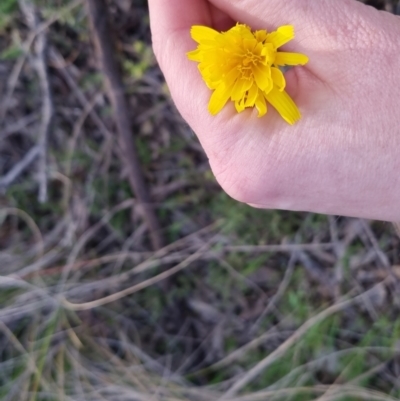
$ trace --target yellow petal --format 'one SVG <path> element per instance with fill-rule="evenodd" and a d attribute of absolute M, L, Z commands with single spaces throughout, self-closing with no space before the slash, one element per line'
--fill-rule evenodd
<path fill-rule="evenodd" d="M 235 36 L 225 33 L 224 33 L 220 35 L 215 39 L 217 45 L 225 50 L 229 52 L 232 52 L 236 50 L 237 46 L 237 42 Z"/>
<path fill-rule="evenodd" d="M 223 81 L 226 86 L 233 88 L 233 85 L 234 87 L 236 81 L 240 74 L 239 70 L 235 67 L 232 69 L 223 77 Z"/>
<path fill-rule="evenodd" d="M 211 28 L 204 26 L 194 25 L 196 26 L 192 26 L 191 31 L 191 36 L 195 41 L 199 43 L 213 41 L 219 34 L 220 33 Z"/>
<path fill-rule="evenodd" d="M 267 106 L 264 95 L 263 94 L 261 91 L 259 91 L 255 102 L 255 107 L 257 108 L 258 112 L 258 116 L 259 118 L 266 114 L 267 112 Z"/>
<path fill-rule="evenodd" d="M 252 70 L 254 77 L 255 80 L 258 86 L 261 90 L 265 90 L 270 84 L 271 81 L 270 68 L 269 66 L 264 66 L 261 64 L 256 64 L 252 66 Z"/>
<path fill-rule="evenodd" d="M 258 30 L 254 32 L 254 35 L 257 41 L 262 42 L 267 39 L 267 31 L 265 30 Z"/>
<path fill-rule="evenodd" d="M 274 83 L 278 89 L 278 90 L 282 91 L 285 89 L 286 83 L 285 78 L 282 72 L 278 68 L 272 67 L 271 68 L 271 76 Z"/>
<path fill-rule="evenodd" d="M 243 42 L 244 49 L 249 52 L 253 52 L 253 51 L 257 45 L 258 44 L 254 37 L 250 39 L 244 39 Z"/>
<path fill-rule="evenodd" d="M 213 115 L 215 115 L 220 112 L 223 107 L 224 107 L 229 98 L 231 94 L 232 88 L 221 84 L 215 90 L 211 96 L 208 107 L 209 112 Z"/>
<path fill-rule="evenodd" d="M 251 30 L 247 25 L 238 23 L 236 26 L 227 31 L 227 33 L 230 33 L 234 35 L 238 35 L 238 37 L 243 39 L 247 38 L 249 39 L 254 38 L 254 37 Z"/>
<path fill-rule="evenodd" d="M 266 40 L 274 45 L 275 49 L 280 47 L 281 46 L 282 46 L 294 38 L 295 34 L 294 33 L 294 27 L 290 25 L 286 25 L 278 28 L 277 31 L 271 32 L 273 33 L 268 34 Z"/>
<path fill-rule="evenodd" d="M 215 63 L 219 63 L 222 57 L 221 51 L 218 50 L 220 49 L 210 48 L 204 48 L 204 46 L 200 45 L 199 44 L 198 48 L 202 54 L 202 61 L 203 61 L 209 64 Z"/>
<path fill-rule="evenodd" d="M 245 107 L 245 105 L 243 99 L 236 101 L 235 102 L 235 107 L 237 112 L 240 113 L 240 112 L 244 111 Z"/>
<path fill-rule="evenodd" d="M 265 57 L 264 65 L 271 65 L 275 59 L 276 51 L 271 43 L 267 43 L 263 46 L 262 50 L 261 55 Z"/>
<path fill-rule="evenodd" d="M 203 53 L 198 49 L 191 51 L 187 53 L 187 58 L 188 56 L 189 60 L 200 62 L 203 60 Z"/>
<path fill-rule="evenodd" d="M 292 65 L 303 65 L 307 63 L 309 59 L 308 58 L 308 57 L 302 54 L 298 53 L 281 52 L 277 52 L 276 55 L 275 59 L 274 64 L 279 66 Z"/>
<path fill-rule="evenodd" d="M 302 117 L 296 105 L 289 95 L 284 91 L 280 91 L 274 87 L 268 94 L 264 93 L 267 100 L 278 112 L 285 121 L 292 125 Z"/>
<path fill-rule="evenodd" d="M 257 98 L 258 92 L 258 88 L 256 84 L 254 82 L 253 84 L 249 90 L 248 89 L 247 98 L 245 103 L 245 107 L 253 107 L 255 104 Z"/>
<path fill-rule="evenodd" d="M 245 93 L 249 90 L 252 85 L 252 80 L 248 79 L 238 79 L 234 85 L 232 90 L 231 99 L 231 100 L 236 101 L 240 100 L 241 99 L 245 96 Z"/>

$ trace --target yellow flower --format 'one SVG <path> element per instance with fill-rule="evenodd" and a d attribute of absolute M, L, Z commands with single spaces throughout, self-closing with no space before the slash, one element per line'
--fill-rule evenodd
<path fill-rule="evenodd" d="M 270 33 L 265 30 L 252 32 L 250 28 L 243 24 L 238 24 L 226 32 L 218 32 L 211 28 L 204 26 L 193 26 L 191 30 L 191 36 L 198 44 L 197 49 L 188 53 L 188 58 L 199 63 L 198 67 L 203 78 L 209 88 L 213 91 L 208 107 L 210 113 L 214 115 L 220 112 L 229 99 L 235 102 L 236 112 L 242 112 L 245 108 L 257 107 L 259 118 L 267 113 L 267 100 L 289 124 L 294 124 L 301 116 L 297 107 L 285 90 L 286 81 L 279 67 L 287 65 L 305 65 L 308 60 L 307 56 L 298 53 L 278 52 L 277 49 L 294 38 L 294 28 L 290 26 L 283 26 Z"/>

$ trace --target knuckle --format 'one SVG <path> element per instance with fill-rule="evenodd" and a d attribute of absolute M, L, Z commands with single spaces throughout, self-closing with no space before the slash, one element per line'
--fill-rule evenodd
<path fill-rule="evenodd" d="M 381 20 L 384 16 L 381 12 L 375 9 L 353 1 L 347 1 L 337 2 L 336 6 L 331 8 L 329 12 L 331 16 L 327 15 L 331 21 L 329 33 L 336 43 L 336 46 L 343 50 L 357 51 L 371 49 L 378 50 L 392 46 L 393 42 L 387 35 L 388 30 L 385 21 Z"/>
<path fill-rule="evenodd" d="M 233 174 L 233 171 L 227 168 L 215 175 L 218 182 L 221 186 L 224 191 L 232 198 L 240 202 L 245 203 L 251 203 L 251 198 L 249 195 L 249 190 L 248 181 L 242 175 L 237 173 Z"/>
<path fill-rule="evenodd" d="M 260 203 L 261 198 L 263 203 L 267 202 L 273 204 L 278 201 L 282 182 L 279 178 L 280 174 L 274 166 L 274 163 L 267 163 L 269 162 L 260 163 L 259 157 L 255 156 L 253 161 L 249 156 L 243 157 L 229 157 L 231 158 L 215 160 L 211 165 L 216 179 L 223 189 L 229 196 L 238 201 L 244 203 Z"/>

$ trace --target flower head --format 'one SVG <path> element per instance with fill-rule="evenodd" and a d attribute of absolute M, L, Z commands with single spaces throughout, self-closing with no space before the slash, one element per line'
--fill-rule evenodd
<path fill-rule="evenodd" d="M 287 65 L 305 65 L 308 60 L 307 56 L 298 53 L 278 52 L 277 49 L 294 38 L 294 28 L 290 26 L 283 26 L 270 33 L 265 30 L 252 31 L 249 27 L 243 24 L 238 24 L 226 32 L 218 32 L 211 28 L 204 26 L 193 26 L 191 30 L 191 36 L 198 44 L 197 49 L 188 53 L 188 58 L 199 63 L 198 67 L 203 78 L 209 88 L 213 90 L 208 108 L 212 115 L 219 113 L 230 98 L 234 102 L 237 112 L 242 112 L 245 108 L 254 107 L 258 110 L 258 117 L 265 115 L 267 111 L 267 102 L 271 104 L 288 124 L 293 124 L 301 117 L 298 108 L 285 90 L 286 81 L 282 72 L 279 67 Z"/>

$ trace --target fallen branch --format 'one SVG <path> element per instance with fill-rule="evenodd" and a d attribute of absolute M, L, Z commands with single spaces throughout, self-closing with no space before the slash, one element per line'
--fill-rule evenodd
<path fill-rule="evenodd" d="M 159 224 L 153 208 L 150 201 L 150 197 L 147 189 L 145 183 L 133 138 L 130 114 L 121 77 L 120 67 L 114 52 L 115 46 L 113 45 L 110 33 L 112 30 L 108 18 L 108 12 L 105 0 L 86 0 L 90 23 L 96 47 L 101 63 L 101 67 L 107 82 L 108 92 L 112 105 L 118 133 L 120 147 L 123 155 L 124 161 L 128 167 L 129 181 L 132 189 L 137 199 L 150 233 L 152 244 L 154 249 L 158 249 L 162 247 L 163 243 Z"/>

